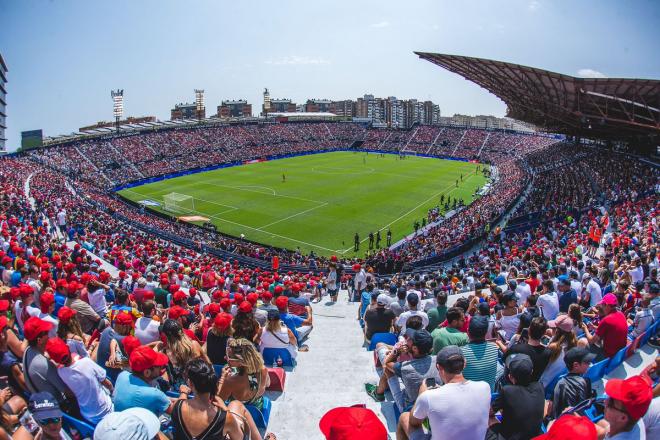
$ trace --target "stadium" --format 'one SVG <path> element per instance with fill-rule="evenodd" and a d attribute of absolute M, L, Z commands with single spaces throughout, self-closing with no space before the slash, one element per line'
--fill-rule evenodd
<path fill-rule="evenodd" d="M 289 101 L 271 99 L 267 88 L 258 117 L 244 100 L 223 101 L 216 114 L 207 118 L 203 90 L 196 89 L 196 104 L 174 106 L 171 120 L 123 119 L 123 89 L 111 92 L 115 122 L 85 127 L 69 135 L 43 138 L 40 132 L 25 132 L 25 147 L 0 159 L 0 439 L 398 439 L 655 439 L 660 431 L 659 325 L 660 79 L 584 78 L 501 60 L 412 50 L 409 55 L 438 75 L 450 73 L 500 99 L 506 107 L 506 118 L 441 118 L 431 103 L 362 97 L 354 102 L 309 100 L 301 112 Z M 3 114 L 7 66 L 0 56 Z"/>

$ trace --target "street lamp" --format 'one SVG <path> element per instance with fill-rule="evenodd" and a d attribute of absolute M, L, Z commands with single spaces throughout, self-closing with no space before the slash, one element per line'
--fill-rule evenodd
<path fill-rule="evenodd" d="M 119 133 L 119 122 L 123 115 L 123 89 L 119 89 L 115 91 L 111 89 L 111 97 L 113 101 L 113 115 L 115 116 L 116 124 L 116 129 Z"/>

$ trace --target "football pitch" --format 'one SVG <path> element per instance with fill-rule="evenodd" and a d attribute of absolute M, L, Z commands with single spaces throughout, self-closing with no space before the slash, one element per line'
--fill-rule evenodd
<path fill-rule="evenodd" d="M 151 208 L 164 212 L 163 197 L 173 192 L 192 197 L 192 206 L 189 201 L 176 215 L 192 214 L 208 218 L 222 233 L 273 246 L 323 255 L 335 254 L 348 257 L 354 255 L 354 234 L 358 232 L 361 242 L 359 255 L 363 256 L 368 247 L 368 233 L 381 231 L 381 247 L 385 247 L 387 229 L 391 230 L 393 243 L 414 231 L 414 221 L 421 223 L 429 209 L 439 204 L 441 196 L 461 199 L 470 204 L 476 190 L 485 184 L 486 179 L 473 163 L 410 156 L 400 160 L 397 155 L 359 152 L 332 152 L 268 161 L 221 169 L 173 178 L 119 191 L 122 196 L 137 202 L 148 200 L 158 205 Z"/>

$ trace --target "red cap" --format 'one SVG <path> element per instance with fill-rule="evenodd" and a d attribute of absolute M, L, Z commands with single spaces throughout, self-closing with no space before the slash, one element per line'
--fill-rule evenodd
<path fill-rule="evenodd" d="M 281 294 L 283 291 L 284 290 L 282 286 L 281 285 L 277 285 L 276 287 L 275 285 L 274 292 L 277 294 Z"/>
<path fill-rule="evenodd" d="M 21 283 L 18 287 L 19 287 L 21 297 L 25 298 L 30 295 L 34 294 L 34 290 L 30 285 Z"/>
<path fill-rule="evenodd" d="M 197 292 L 198 291 L 194 288 L 190 288 L 189 291 L 189 295 L 192 297 L 196 296 Z"/>
<path fill-rule="evenodd" d="M 616 306 L 619 304 L 615 295 L 611 293 L 607 293 L 601 300 L 598 304 L 608 305 L 612 306 Z"/>
<path fill-rule="evenodd" d="M 361 267 L 361 265 L 359 264 L 354 264 L 352 268 L 353 268 L 353 271 L 360 271 Z"/>
<path fill-rule="evenodd" d="M 55 303 L 55 298 L 53 294 L 49 292 L 44 292 L 40 297 L 40 307 L 42 312 L 44 313 L 48 313 L 48 311 L 51 305 Z"/>
<path fill-rule="evenodd" d="M 76 310 L 72 309 L 67 306 L 63 306 L 59 309 L 58 314 L 58 319 L 61 323 L 66 324 L 73 318 L 73 316 L 77 314 Z"/>
<path fill-rule="evenodd" d="M 8 321 L 6 316 L 0 316 L 0 331 L 3 331 L 7 325 Z"/>
<path fill-rule="evenodd" d="M 244 302 L 241 302 L 238 308 L 238 310 L 244 313 L 251 313 L 252 311 L 252 305 L 251 303 L 247 301 L 242 301 Z"/>
<path fill-rule="evenodd" d="M 142 372 L 150 368 L 157 366 L 161 367 L 167 365 L 169 360 L 165 354 L 154 351 L 151 347 L 145 346 L 140 346 L 133 350 L 129 357 L 129 366 L 133 372 Z"/>
<path fill-rule="evenodd" d="M 547 433 L 541 435 L 533 438 L 533 440 L 564 440 L 568 439 L 585 440 L 597 440 L 597 432 L 594 424 L 587 417 L 571 414 L 564 414 L 557 419 L 551 426 Z"/>
<path fill-rule="evenodd" d="M 281 311 L 285 311 L 287 309 L 288 305 L 288 298 L 285 296 L 280 296 L 276 298 L 275 303 L 276 307 Z"/>
<path fill-rule="evenodd" d="M 235 304 L 239 304 L 243 302 L 245 298 L 244 297 L 241 293 L 235 293 L 233 299 L 233 300 Z"/>
<path fill-rule="evenodd" d="M 264 291 L 262 295 L 262 300 L 267 301 L 271 300 L 273 297 L 272 293 L 268 291 Z"/>
<path fill-rule="evenodd" d="M 138 347 L 142 345 L 141 344 L 140 340 L 136 337 L 131 335 L 127 335 L 122 341 L 122 343 L 125 351 L 128 356 L 130 356 L 133 351 Z"/>
<path fill-rule="evenodd" d="M 605 386 L 605 392 L 610 398 L 621 401 L 629 415 L 635 420 L 640 419 L 647 411 L 653 398 L 652 388 L 645 379 L 638 375 L 623 380 L 621 379 L 612 379 L 608 380 Z"/>
<path fill-rule="evenodd" d="M 222 298 L 219 304 L 222 309 L 226 310 L 230 308 L 231 304 L 231 300 L 228 298 Z"/>
<path fill-rule="evenodd" d="M 227 313 L 218 313 L 215 318 L 213 326 L 221 330 L 226 330 L 231 324 L 233 318 L 231 314 Z"/>
<path fill-rule="evenodd" d="M 124 311 L 120 311 L 115 317 L 114 319 L 114 323 L 121 325 L 125 325 L 132 326 L 134 325 L 133 316 L 128 312 Z"/>
<path fill-rule="evenodd" d="M 254 292 L 250 292 L 246 297 L 246 300 L 251 304 L 254 306 L 257 302 L 258 300 L 258 294 Z"/>
<path fill-rule="evenodd" d="M 9 301 L 7 300 L 0 300 L 0 312 L 4 312 L 8 311 L 9 307 Z"/>
<path fill-rule="evenodd" d="M 321 419 L 319 425 L 321 431 L 328 440 L 351 440 L 355 439 L 366 440 L 385 440 L 389 437 L 386 428 L 373 411 L 369 409 L 357 407 L 339 407 L 328 411 Z"/>
<path fill-rule="evenodd" d="M 106 283 L 111 277 L 110 273 L 106 272 L 102 272 L 99 274 L 99 278 L 101 282 Z"/>
<path fill-rule="evenodd" d="M 71 356 L 70 350 L 67 344 L 60 337 L 49 339 L 46 345 L 46 350 L 48 354 L 53 361 L 58 364 L 62 364 L 65 359 Z"/>
<path fill-rule="evenodd" d="M 39 335 L 43 333 L 48 332 L 53 328 L 53 324 L 49 322 L 36 317 L 30 317 L 24 324 L 24 334 L 26 339 L 30 341 L 35 340 Z"/>
<path fill-rule="evenodd" d="M 175 319 L 175 320 L 183 316 L 188 315 L 188 311 L 182 307 L 178 306 L 174 306 L 169 309 L 168 316 L 171 319 Z"/>
<path fill-rule="evenodd" d="M 119 275 L 119 279 L 123 279 L 126 278 L 127 275 L 125 271 L 120 271 L 118 275 Z"/>
<path fill-rule="evenodd" d="M 213 316 L 213 317 L 219 313 L 221 308 L 219 304 L 217 303 L 210 303 L 207 308 L 207 312 Z"/>
<path fill-rule="evenodd" d="M 176 301 L 181 301 L 186 299 L 187 297 L 186 293 L 183 291 L 179 290 L 173 294 L 173 300 Z"/>
<path fill-rule="evenodd" d="M 153 300 L 155 297 L 155 293 L 152 291 L 145 291 L 143 295 L 143 301 Z"/>

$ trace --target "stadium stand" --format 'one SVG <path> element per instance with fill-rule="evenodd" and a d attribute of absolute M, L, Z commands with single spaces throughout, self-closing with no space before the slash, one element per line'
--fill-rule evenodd
<path fill-rule="evenodd" d="M 322 415 L 336 406 L 366 405 L 347 411 L 352 416 L 368 417 L 378 436 L 385 430 L 399 438 L 437 438 L 428 433 L 451 432 L 455 438 L 528 438 L 563 428 L 563 409 L 577 406 L 578 421 L 595 432 L 657 429 L 658 411 L 657 344 L 660 280 L 658 274 L 658 169 L 630 155 L 565 144 L 545 136 L 445 127 L 417 127 L 407 132 L 343 123 L 237 125 L 174 130 L 67 144 L 0 159 L 0 350 L 6 385 L 0 392 L 1 435 L 28 435 L 18 419 L 28 407 L 37 431 L 63 433 L 73 438 L 110 438 L 122 429 L 116 421 L 140 417 L 174 439 L 187 429 L 196 436 L 206 428 L 196 423 L 202 413 L 233 439 L 248 437 L 319 438 L 340 420 Z M 394 152 L 405 151 L 489 162 L 496 171 L 490 191 L 442 222 L 425 229 L 399 245 L 358 262 L 320 259 L 245 242 L 155 216 L 117 198 L 110 189 L 131 181 L 205 166 L 301 152 L 345 149 L 364 139 L 364 149 Z M 325 303 L 330 265 L 342 267 L 339 301 Z M 391 333 L 389 341 L 368 352 L 372 333 Z M 277 254 L 289 267 L 276 273 L 263 264 Z M 505 228 L 499 222 L 518 204 Z M 451 426 L 435 402 L 444 404 Z"/>

